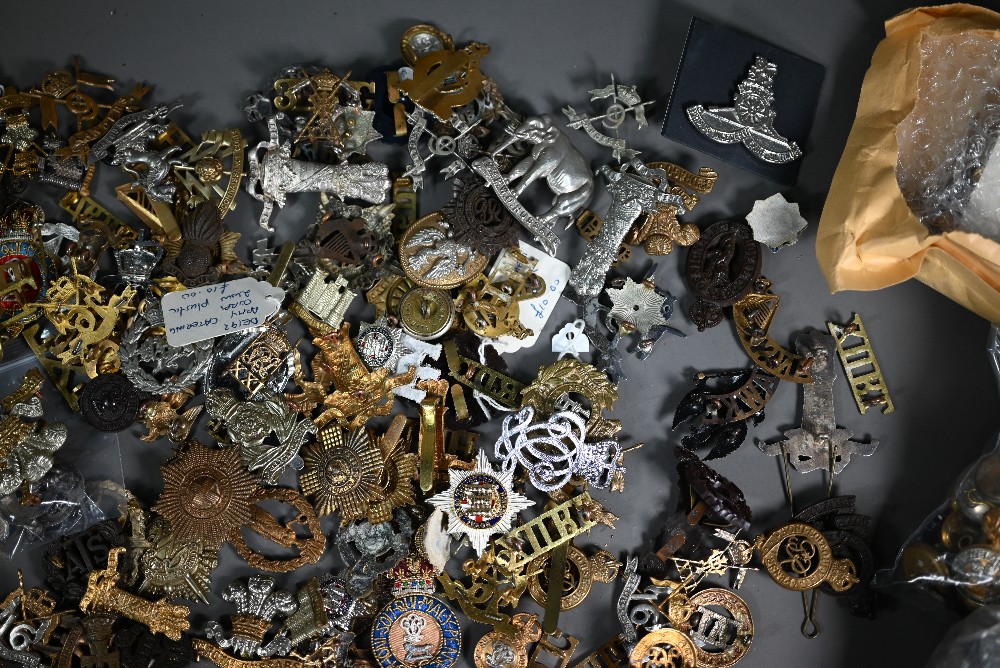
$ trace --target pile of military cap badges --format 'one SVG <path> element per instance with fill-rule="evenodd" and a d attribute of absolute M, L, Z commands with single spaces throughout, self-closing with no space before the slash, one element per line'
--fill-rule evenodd
<path fill-rule="evenodd" d="M 162 494 L 149 509 L 110 483 L 122 514 L 45 545 L 45 588 L 20 586 L 0 602 L 0 657 L 22 666 L 183 666 L 199 657 L 225 667 L 358 666 L 479 666 L 730 666 L 748 652 L 755 631 L 750 609 L 735 592 L 749 570 L 764 570 L 779 586 L 802 593 L 806 614 L 803 632 L 815 636 L 818 592 L 849 597 L 854 612 L 871 615 L 869 523 L 847 495 L 795 510 L 789 523 L 751 538 L 751 513 L 739 488 L 700 459 L 722 457 L 739 447 L 783 381 L 803 386 L 802 426 L 759 448 L 798 470 L 836 472 L 876 447 L 837 427 L 833 409 L 834 356 L 841 356 L 861 410 L 893 408 L 860 318 L 801 335 L 789 351 L 768 334 L 780 301 L 762 272 L 762 237 L 774 246 L 795 241 L 802 221 L 784 200 L 762 202 L 749 219 L 714 222 L 703 229 L 678 220 L 714 189 L 717 173 L 640 160 L 618 133 L 625 122 L 645 126 L 648 104 L 633 87 L 615 81 L 591 91 L 585 110 L 522 117 L 480 69 L 491 49 L 476 41 L 462 46 L 433 26 L 417 25 L 402 35 L 402 61 L 359 78 L 320 67 L 288 67 L 245 102 L 250 129 L 212 129 L 190 136 L 170 118 L 181 103 L 150 105 L 146 86 L 126 91 L 79 65 L 48 73 L 38 86 L 2 91 L 0 313 L 4 343 L 21 336 L 41 363 L 1 403 L 0 513 L 3 532 L 57 530 L 64 518 L 46 501 L 81 494 L 79 477 L 56 465 L 68 429 L 42 419 L 41 392 L 53 389 L 95 429 L 114 432 L 142 424 L 143 440 L 170 439 L 175 451 L 162 465 Z M 744 368 L 700 373 L 676 410 L 673 424 L 691 426 L 676 453 L 682 504 L 646 551 L 621 563 L 609 552 L 575 544 L 618 519 L 591 490 L 623 491 L 626 469 L 620 422 L 608 416 L 619 396 L 623 347 L 645 360 L 663 335 L 685 336 L 668 324 L 677 299 L 647 275 L 608 277 L 640 247 L 654 257 L 685 245 L 691 316 L 699 330 L 721 324 L 728 309 L 749 361 Z M 691 108 L 692 121 L 712 138 L 742 143 L 765 160 L 795 159 L 801 152 L 773 132 L 773 66 L 759 58 L 731 108 Z M 259 225 L 270 232 L 288 198 L 313 192 L 320 205 L 302 240 L 276 247 L 261 239 L 248 259 L 236 255 L 239 235 L 227 227 L 240 187 L 261 202 Z M 560 613 L 578 606 L 595 586 L 616 588 L 621 632 L 587 657 L 574 656 L 579 641 L 559 629 Z M 532 378 L 511 378 L 500 355 L 534 343 L 560 295 L 577 303 L 580 315 L 552 337 L 553 359 Z M 221 590 L 229 618 L 192 628 L 186 601 L 207 602 L 223 542 L 258 572 Z M 345 568 L 307 580 L 294 592 L 280 589 L 272 576 L 316 562 L 334 548 Z M 118 218 L 90 194 L 97 169 L 124 176 L 115 193 L 132 215 Z M 426 179 L 450 179 L 455 193 L 446 207 L 418 218 L 416 196 Z M 571 269 L 554 259 L 561 227 L 574 225 L 590 243 Z M 400 175 L 365 154 L 379 140 L 405 146 L 410 166 Z M 609 150 L 612 161 L 595 169 L 574 146 L 585 134 Z M 534 214 L 519 199 L 536 180 L 552 191 L 550 208 Z M 65 210 L 55 223 L 23 196 L 28 183 Z M 375 309 L 368 322 L 347 323 L 344 312 L 361 297 Z M 462 649 L 462 623 L 490 627 L 474 648 Z M 475 428 L 492 419 L 503 426 L 496 444 L 478 442 Z M 612 202 L 603 216 L 586 208 L 602 184 Z M 297 317 L 312 341 L 291 341 L 286 326 Z M 535 612 L 514 612 L 526 593 L 539 605 Z M 340 519 L 329 538 L 319 522 L 327 514 Z"/>

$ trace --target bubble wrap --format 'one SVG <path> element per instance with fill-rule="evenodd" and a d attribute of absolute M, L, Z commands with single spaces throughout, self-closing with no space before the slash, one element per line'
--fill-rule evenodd
<path fill-rule="evenodd" d="M 897 127 L 898 157 L 896 168 L 897 181 L 911 210 L 932 233 L 960 230 L 974 232 L 1000 242 L 1000 149 L 993 151 L 1000 132 L 1000 41 L 987 32 L 967 32 L 943 38 L 925 37 L 921 45 L 921 67 L 917 97 L 913 110 Z"/>

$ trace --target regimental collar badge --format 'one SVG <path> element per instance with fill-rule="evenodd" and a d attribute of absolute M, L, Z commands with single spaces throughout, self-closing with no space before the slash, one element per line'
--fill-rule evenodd
<path fill-rule="evenodd" d="M 687 115 L 691 122 L 700 132 L 713 141 L 724 144 L 741 143 L 752 153 L 763 161 L 777 164 L 790 162 L 802 156 L 801 148 L 794 142 L 778 134 L 774 127 L 774 79 L 777 73 L 777 65 L 757 55 L 745 79 L 739 82 L 732 107 L 724 107 L 695 105 L 687 108 Z"/>
<path fill-rule="evenodd" d="M 431 505 L 444 511 L 449 517 L 448 534 L 467 534 L 479 557 L 485 551 L 490 535 L 507 533 L 511 529 L 514 516 L 520 511 L 535 504 L 523 495 L 514 491 L 512 483 L 514 468 L 505 474 L 496 472 L 488 460 L 485 451 L 480 450 L 475 463 L 475 468 L 469 471 L 449 469 L 449 489 L 428 499 Z"/>
<path fill-rule="evenodd" d="M 393 569 L 392 576 L 396 581 L 393 591 L 395 597 L 376 617 L 372 626 L 372 650 L 377 664 L 383 668 L 423 667 L 430 668 L 447 668 L 457 663 L 461 653 L 461 628 L 454 612 L 442 601 L 434 595 L 434 569 L 428 562 L 410 556 Z"/>

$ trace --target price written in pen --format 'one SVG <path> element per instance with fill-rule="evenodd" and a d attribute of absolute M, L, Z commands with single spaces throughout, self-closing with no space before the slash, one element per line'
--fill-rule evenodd
<path fill-rule="evenodd" d="M 533 311 L 534 316 L 540 319 L 546 319 L 546 314 L 545 309 L 549 306 L 550 300 L 548 296 L 534 299 L 529 302 L 529 304 Z M 553 293 L 558 291 L 558 288 L 561 283 L 560 279 L 555 279 L 548 285 L 548 291 Z"/>
<path fill-rule="evenodd" d="M 251 278 L 246 278 L 224 283 L 167 294 L 163 299 L 163 311 L 168 343 L 175 346 L 246 330 L 263 325 L 280 305 L 283 291 Z"/>

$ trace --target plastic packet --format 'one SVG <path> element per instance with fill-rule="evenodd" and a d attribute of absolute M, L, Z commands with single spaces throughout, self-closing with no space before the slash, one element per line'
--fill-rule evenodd
<path fill-rule="evenodd" d="M 50 470 L 32 491 L 38 496 L 37 502 L 28 504 L 22 503 L 17 493 L 0 498 L 0 555 L 9 559 L 13 557 L 20 551 L 85 529 L 103 519 L 105 515 L 86 493 L 84 479 L 76 471 L 56 467 Z"/>
<path fill-rule="evenodd" d="M 1000 668 L 1000 606 L 988 605 L 979 609 L 952 627 L 933 653 L 926 668 Z"/>
<path fill-rule="evenodd" d="M 955 612 L 963 614 L 986 605 L 1000 604 L 1000 432 L 997 433 L 985 453 L 958 477 L 947 500 L 933 512 L 905 542 L 892 569 L 878 573 L 874 586 L 893 590 L 904 595 L 915 589 Z M 992 325 L 988 350 L 1000 386 L 1000 327 Z"/>
<path fill-rule="evenodd" d="M 897 126 L 898 157 L 896 167 L 896 177 L 907 204 L 920 221 L 933 233 L 960 230 L 977 233 L 1000 242 L 1000 151 L 994 150 L 1000 131 L 1000 40 L 991 31 L 964 31 L 957 34 L 924 37 L 920 45 L 921 63 L 917 97 L 913 109 Z"/>
<path fill-rule="evenodd" d="M 101 432 L 85 424 L 81 415 L 71 410 L 46 373 L 42 371 L 43 378 L 40 420 L 50 425 L 62 422 L 68 430 L 65 442 L 53 454 L 53 466 L 41 479 L 30 486 L 37 503 L 22 503 L 21 489 L 0 498 L 0 555 L 9 558 L 30 546 L 41 545 L 63 536 L 83 530 L 107 516 L 88 495 L 86 486 L 104 480 L 122 487 L 124 480 L 118 434 Z M 39 365 L 33 354 L 0 364 L 0 397 L 4 397 L 21 385 L 26 372 Z"/>

